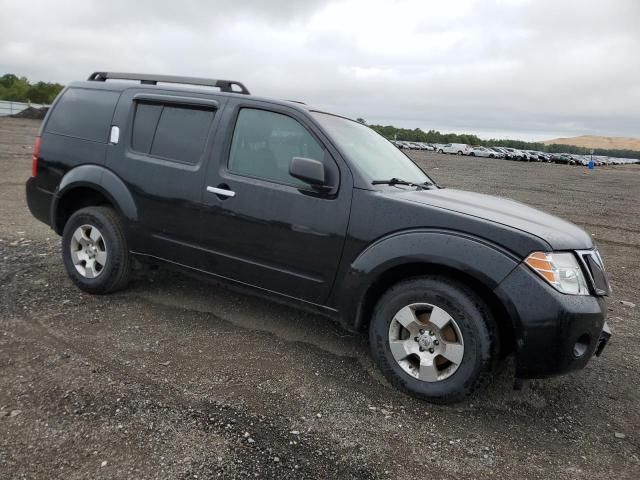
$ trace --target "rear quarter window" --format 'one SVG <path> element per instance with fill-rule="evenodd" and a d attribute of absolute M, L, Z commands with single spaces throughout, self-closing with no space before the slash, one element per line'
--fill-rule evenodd
<path fill-rule="evenodd" d="M 162 106 L 155 104 L 146 104 L 142 103 L 137 105 L 132 136 L 132 149 L 139 152 L 149 153 L 158 121 L 162 110 Z"/>
<path fill-rule="evenodd" d="M 56 104 L 46 125 L 46 132 L 104 143 L 108 141 L 109 131 L 115 107 L 121 93 L 112 91 L 75 88 L 68 88 Z"/>
<path fill-rule="evenodd" d="M 137 103 L 134 117 L 131 142 L 131 148 L 135 151 L 145 154 L 194 165 L 198 163 L 204 150 L 209 131 L 214 117 L 214 110 L 193 107 L 155 104 Z"/>

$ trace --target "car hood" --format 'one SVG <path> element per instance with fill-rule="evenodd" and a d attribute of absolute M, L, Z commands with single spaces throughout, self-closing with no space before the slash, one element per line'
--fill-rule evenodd
<path fill-rule="evenodd" d="M 408 191 L 396 194 L 405 200 L 444 209 L 479 218 L 523 231 L 538 237 L 546 242 L 555 250 L 566 250 L 589 249 L 593 247 L 593 242 L 591 236 L 578 226 L 554 216 L 516 201 L 501 197 L 445 188 L 428 190 Z"/>

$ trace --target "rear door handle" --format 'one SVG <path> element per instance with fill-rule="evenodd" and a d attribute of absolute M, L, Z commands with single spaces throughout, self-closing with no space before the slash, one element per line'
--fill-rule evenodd
<path fill-rule="evenodd" d="M 230 190 L 225 188 L 221 188 L 217 187 L 207 186 L 206 188 L 207 192 L 213 193 L 219 196 L 230 197 L 235 197 L 236 193 L 236 192 Z"/>

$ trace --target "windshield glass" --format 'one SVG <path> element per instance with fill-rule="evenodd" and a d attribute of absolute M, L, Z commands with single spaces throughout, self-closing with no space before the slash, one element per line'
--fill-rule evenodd
<path fill-rule="evenodd" d="M 327 131 L 345 156 L 357 168 L 370 180 L 386 180 L 394 177 L 414 183 L 419 184 L 427 182 L 432 183 L 431 179 L 414 163 L 396 147 L 390 142 L 370 128 L 357 122 L 333 115 L 316 112 L 311 113 Z"/>

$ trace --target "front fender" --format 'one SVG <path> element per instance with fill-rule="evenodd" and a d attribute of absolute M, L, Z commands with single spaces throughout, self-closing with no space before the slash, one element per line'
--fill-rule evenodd
<path fill-rule="evenodd" d="M 99 165 L 81 165 L 67 172 L 62 179 L 53 197 L 50 214 L 51 224 L 55 226 L 56 214 L 60 201 L 65 194 L 78 187 L 85 187 L 93 189 L 104 195 L 128 221 L 132 222 L 137 221 L 138 217 L 137 208 L 132 195 L 123 181 L 113 172 Z"/>
<path fill-rule="evenodd" d="M 429 273 L 429 267 L 446 267 L 472 277 L 491 289 L 495 288 L 519 263 L 520 259 L 502 248 L 479 238 L 457 232 L 437 230 L 414 230 L 407 232 L 400 232 L 379 239 L 360 253 L 351 264 L 343 278 L 338 299 L 338 308 L 345 324 L 356 329 L 360 328 L 364 320 L 362 312 L 367 292 L 384 274 L 397 267 L 424 264 L 424 274 Z"/>

